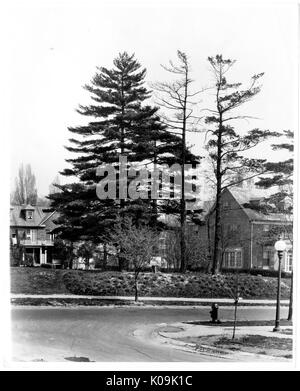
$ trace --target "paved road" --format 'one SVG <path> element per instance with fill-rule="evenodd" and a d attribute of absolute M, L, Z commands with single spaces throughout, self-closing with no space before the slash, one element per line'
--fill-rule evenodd
<path fill-rule="evenodd" d="M 75 308 L 23 307 L 12 308 L 12 327 L 13 359 L 19 361 L 65 361 L 69 357 L 85 357 L 92 361 L 155 361 L 182 361 L 186 362 L 209 361 L 217 361 L 212 357 L 181 351 L 158 343 L 152 335 L 158 324 L 192 320 L 207 320 L 209 316 L 209 307 L 180 307 L 176 308 L 164 307 L 150 307 L 146 308 L 128 307 L 79 307 Z M 273 319 L 276 310 L 272 307 L 245 307 L 239 309 L 239 319 Z M 220 309 L 221 319 L 232 319 L 233 309 L 229 307 Z M 282 308 L 282 317 L 286 317 L 287 308 Z M 135 331 L 139 330 L 140 337 L 136 335 Z"/>

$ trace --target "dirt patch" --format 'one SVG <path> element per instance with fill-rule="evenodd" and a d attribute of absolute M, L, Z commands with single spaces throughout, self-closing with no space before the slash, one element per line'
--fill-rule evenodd
<path fill-rule="evenodd" d="M 91 361 L 88 357 L 80 357 L 74 356 L 76 357 L 65 357 L 65 360 L 75 362 L 93 362 L 95 361 Z"/>

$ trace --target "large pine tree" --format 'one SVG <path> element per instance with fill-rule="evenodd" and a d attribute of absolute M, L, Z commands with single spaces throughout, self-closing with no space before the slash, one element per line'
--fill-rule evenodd
<path fill-rule="evenodd" d="M 61 235 L 71 236 L 72 240 L 84 238 L 98 242 L 104 242 L 109 240 L 109 232 L 118 214 L 123 215 L 128 214 L 137 219 L 157 222 L 158 204 L 149 200 L 131 200 L 126 198 L 119 200 L 101 200 L 96 197 L 96 186 L 100 179 L 96 174 L 96 168 L 102 164 L 112 164 L 118 167 L 119 155 L 126 156 L 129 163 L 147 163 L 149 167 L 163 163 L 172 164 L 180 161 L 181 141 L 179 137 L 169 132 L 161 122 L 157 113 L 158 108 L 145 104 L 151 93 L 145 86 L 145 80 L 146 70 L 142 68 L 133 55 L 128 55 L 125 51 L 114 60 L 112 69 L 100 67 L 89 85 L 85 86 L 95 103 L 87 106 L 79 106 L 78 112 L 84 116 L 94 118 L 87 125 L 69 128 L 70 132 L 77 137 L 71 137 L 67 150 L 76 154 L 74 158 L 66 160 L 73 166 L 60 173 L 66 176 L 76 176 L 79 183 L 58 186 L 61 192 L 48 196 L 52 201 L 52 206 L 60 212 Z M 193 155 L 187 151 L 188 156 L 193 160 Z"/>

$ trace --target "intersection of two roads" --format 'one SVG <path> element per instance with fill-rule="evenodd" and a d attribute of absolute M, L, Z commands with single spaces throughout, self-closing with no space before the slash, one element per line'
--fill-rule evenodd
<path fill-rule="evenodd" d="M 118 307 L 72 307 L 68 308 L 58 307 L 24 307 L 12 307 L 12 350 L 13 360 L 27 362 L 33 361 L 62 362 L 74 357 L 85 357 L 88 361 L 103 362 L 193 362 L 218 361 L 215 357 L 182 351 L 160 343 L 154 338 L 155 330 L 162 324 L 186 321 L 205 321 L 209 320 L 210 307 L 173 306 L 164 307 L 160 306 L 132 307 L 128 306 Z M 250 306 L 238 308 L 238 320 L 270 320 L 275 318 L 275 307 L 257 307 Z M 233 320 L 233 307 L 220 307 L 220 319 L 225 320 Z M 287 307 L 282 307 L 282 318 L 287 316 Z"/>

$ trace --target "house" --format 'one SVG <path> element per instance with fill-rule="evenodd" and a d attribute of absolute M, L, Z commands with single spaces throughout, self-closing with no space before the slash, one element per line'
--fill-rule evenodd
<path fill-rule="evenodd" d="M 291 241 L 293 224 L 290 216 L 286 213 L 262 213 L 261 208 L 263 201 L 262 195 L 248 190 L 236 188 L 226 188 L 221 195 L 221 219 L 220 264 L 222 269 L 241 269 L 246 270 L 257 269 L 278 270 L 278 258 L 277 253 L 274 248 L 274 243 L 280 236 L 286 241 L 287 249 L 283 255 L 282 266 L 283 271 L 288 272 L 292 272 L 292 245 Z M 202 240 L 206 240 L 208 244 L 213 248 L 214 227 L 214 220 L 215 216 L 214 205 L 211 202 L 204 218 L 205 224 L 200 227 L 201 235 Z"/>
<path fill-rule="evenodd" d="M 55 227 L 54 221 L 57 217 L 56 212 L 39 206 L 25 205 L 21 206 L 11 206 L 10 211 L 10 228 L 11 250 L 11 257 L 12 259 L 16 249 L 21 249 L 18 256 L 20 265 L 29 264 L 35 266 L 39 266 L 43 264 L 54 265 L 58 265 L 61 263 L 53 258 L 54 236 L 53 231 Z"/>
<path fill-rule="evenodd" d="M 156 260 L 156 266 L 167 269 L 180 269 L 181 261 L 180 238 L 181 235 L 180 230 L 180 216 L 176 215 L 169 215 L 163 214 L 159 216 L 159 221 L 165 225 L 164 230 L 160 232 L 157 243 Z M 186 240 L 186 260 L 188 269 L 199 268 L 203 266 L 203 262 L 199 262 L 201 257 L 200 252 L 203 256 L 203 245 L 199 240 L 199 219 L 197 213 L 187 213 L 185 230 Z"/>

